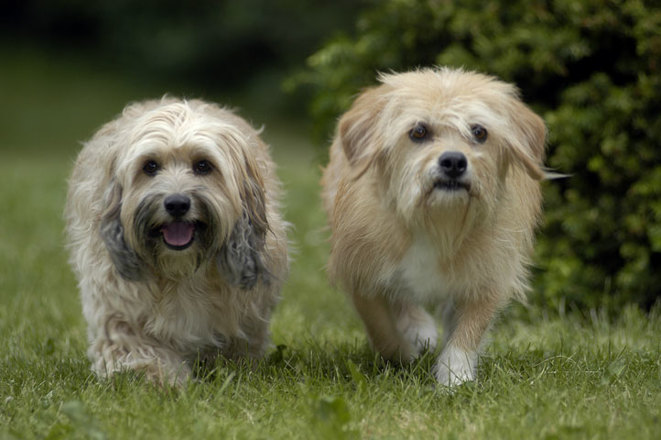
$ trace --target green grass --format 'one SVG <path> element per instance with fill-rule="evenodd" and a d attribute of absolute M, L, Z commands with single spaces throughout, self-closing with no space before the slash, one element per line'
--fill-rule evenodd
<path fill-rule="evenodd" d="M 75 281 L 68 268 L 62 242 L 62 210 L 67 176 L 79 141 L 121 108 L 122 102 L 142 96 L 143 90 L 94 73 L 60 67 L 29 58 L 0 71 L 0 82 L 16 86 L 7 88 L 2 116 L 10 119 L 0 131 L 0 422 L 1 438 L 155 438 L 424 438 L 473 439 L 658 438 L 661 427 L 661 315 L 657 311 L 648 316 L 628 307 L 614 323 L 597 314 L 585 317 L 572 314 L 550 319 L 541 311 L 516 306 L 504 313 L 491 334 L 491 343 L 482 360 L 478 383 L 465 384 L 452 392 L 436 387 L 429 373 L 433 360 L 429 355 L 403 369 L 384 364 L 369 351 L 362 327 L 342 294 L 329 287 L 323 270 L 328 249 L 318 194 L 316 152 L 295 125 L 267 122 L 264 137 L 270 142 L 286 189 L 285 215 L 294 226 L 291 235 L 295 250 L 291 274 L 272 322 L 273 341 L 278 347 L 254 370 L 221 362 L 211 376 L 180 391 L 158 389 L 129 373 L 109 381 L 99 381 L 88 372 L 85 331 Z"/>

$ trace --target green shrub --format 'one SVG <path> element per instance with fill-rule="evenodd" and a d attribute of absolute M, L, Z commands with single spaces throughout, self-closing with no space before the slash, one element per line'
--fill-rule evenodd
<path fill-rule="evenodd" d="M 294 85 L 311 87 L 314 92 L 311 109 L 320 134 L 329 136 L 338 114 L 347 109 L 358 90 L 374 83 L 376 71 L 396 71 L 431 65 L 461 66 L 493 74 L 520 86 L 525 100 L 546 119 L 550 132 L 548 166 L 572 177 L 545 183 L 546 216 L 537 249 L 536 291 L 530 300 L 554 308 L 568 303 L 582 308 L 603 307 L 615 313 L 623 303 L 634 302 L 648 309 L 661 294 L 661 68 L 661 5 L 650 0 L 465 1 L 427 0 L 381 0 L 359 17 L 354 36 L 338 35 L 308 59 L 308 68 L 290 80 Z"/>

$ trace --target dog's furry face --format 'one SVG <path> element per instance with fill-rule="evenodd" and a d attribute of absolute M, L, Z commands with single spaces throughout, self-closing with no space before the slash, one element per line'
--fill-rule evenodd
<path fill-rule="evenodd" d="M 545 129 L 543 121 L 521 103 L 513 86 L 479 74 L 447 69 L 434 70 L 429 69 L 402 74 L 381 76 L 382 85 L 364 92 L 340 121 L 339 133 L 344 151 L 357 177 L 373 168 L 380 176 L 382 198 L 394 208 L 401 218 L 410 223 L 428 222 L 430 218 L 437 224 L 440 212 L 446 217 L 451 213 L 458 214 L 463 223 L 469 206 L 481 212 L 479 216 L 486 217 L 498 202 L 501 189 L 510 166 L 514 165 L 539 181 L 544 175 L 542 169 Z"/>
<path fill-rule="evenodd" d="M 124 113 L 136 112 L 135 119 L 129 127 L 120 132 L 114 141 L 118 146 L 109 171 L 111 183 L 106 193 L 106 211 L 103 215 L 101 234 L 120 274 L 126 278 L 136 280 L 144 276 L 146 270 L 163 277 L 175 279 L 192 275 L 202 263 L 216 256 L 218 265 L 232 284 L 250 288 L 263 268 L 260 255 L 267 227 L 264 208 L 263 184 L 257 167 L 248 151 L 252 143 L 258 142 L 257 133 L 230 113 L 220 109 L 211 110 L 222 114 L 222 118 L 210 116 L 210 110 L 198 111 L 194 104 L 173 103 L 150 110 L 130 108 Z"/>

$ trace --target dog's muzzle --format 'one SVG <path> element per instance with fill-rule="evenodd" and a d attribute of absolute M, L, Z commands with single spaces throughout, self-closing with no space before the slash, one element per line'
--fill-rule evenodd
<path fill-rule="evenodd" d="M 467 173 L 468 165 L 468 161 L 466 157 L 462 152 L 450 151 L 442 154 L 438 161 L 441 174 L 434 184 L 435 188 L 449 191 L 464 190 L 468 191 L 471 188 L 465 177 Z"/>
<path fill-rule="evenodd" d="M 195 240 L 196 232 L 206 227 L 202 222 L 185 219 L 186 214 L 190 211 L 191 203 L 191 198 L 183 194 L 174 194 L 165 198 L 163 202 L 163 206 L 166 212 L 171 216 L 173 221 L 165 223 L 156 227 L 151 230 L 150 235 L 154 237 L 162 236 L 163 243 L 170 249 L 175 250 L 184 250 L 191 246 Z"/>

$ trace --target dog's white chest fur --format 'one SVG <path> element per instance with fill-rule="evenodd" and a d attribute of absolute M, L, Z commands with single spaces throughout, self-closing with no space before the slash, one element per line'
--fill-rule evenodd
<path fill-rule="evenodd" d="M 439 255 L 432 241 L 424 236 L 418 236 L 413 242 L 399 263 L 393 276 L 396 282 L 407 296 L 412 295 L 419 302 L 434 302 L 446 299 L 449 294 L 449 285 L 448 281 L 441 272 L 439 264 Z"/>

